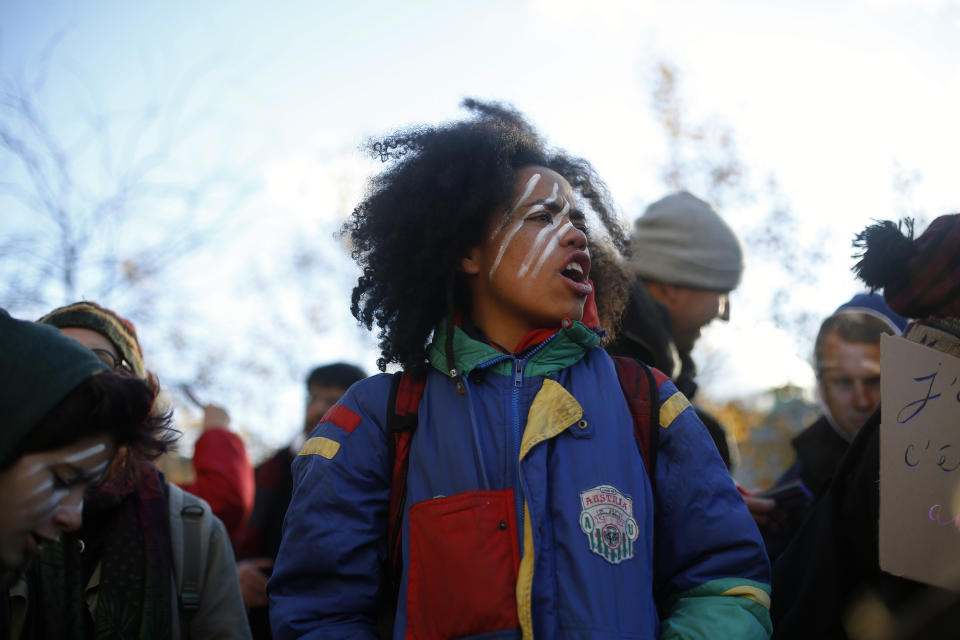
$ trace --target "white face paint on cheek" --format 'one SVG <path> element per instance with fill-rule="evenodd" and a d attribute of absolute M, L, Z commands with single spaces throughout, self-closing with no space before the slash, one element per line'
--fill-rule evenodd
<path fill-rule="evenodd" d="M 540 255 L 539 259 L 530 276 L 535 277 L 539 273 L 548 257 L 557 249 L 560 247 L 559 238 L 563 237 L 574 225 L 568 221 L 560 226 L 550 238 L 546 247 Z"/>
<path fill-rule="evenodd" d="M 27 512 L 31 518 L 37 518 L 41 516 L 45 518 L 55 513 L 58 504 L 68 496 L 69 491 L 65 489 L 60 489 L 53 492 L 47 499 L 40 502 L 29 507 Z"/>
<path fill-rule="evenodd" d="M 88 469 L 86 473 L 90 476 L 94 476 L 98 474 L 109 466 L 110 462 L 109 460 L 105 460 L 97 465 Z"/>
<path fill-rule="evenodd" d="M 535 256 L 540 255 L 538 263 L 531 276 L 535 276 L 540 270 L 547 257 L 559 246 L 559 242 L 554 246 L 553 240 L 567 230 L 571 224 L 568 217 L 570 208 L 569 202 L 567 202 L 548 227 L 541 231 L 537 236 L 517 275 L 521 279 L 527 272 Z M 557 193 L 558 184 L 555 183 L 554 191 L 550 201 L 555 201 Z M 547 243 L 547 249 L 544 253 L 540 253 L 544 243 Z M 564 218 L 567 218 L 567 223 L 557 227 Z"/>
<path fill-rule="evenodd" d="M 30 498 L 53 487 L 53 479 L 48 479 L 42 482 L 25 496 L 28 498 Z"/>
<path fill-rule="evenodd" d="M 492 279 L 494 274 L 498 268 L 502 258 L 514 236 L 519 230 L 523 224 L 523 220 L 519 220 L 514 223 L 507 232 L 499 248 L 497 256 L 489 272 L 489 278 Z"/>
<path fill-rule="evenodd" d="M 528 271 L 532 262 L 538 255 L 543 245 L 547 240 L 548 236 L 556 229 L 557 219 L 555 218 L 550 224 L 545 226 L 537 235 L 520 268 L 517 273 L 517 278 L 522 278 Z"/>
<path fill-rule="evenodd" d="M 513 226 L 509 229 L 499 247 L 497 256 L 487 277 L 492 280 L 494 274 L 499 266 L 501 260 L 514 236 L 522 226 L 523 219 L 514 222 Z M 531 176 L 522 195 L 511 208 L 508 217 L 512 214 L 520 204 L 530 196 L 540 179 L 542 174 L 536 173 Z M 503 227 L 501 226 L 491 235 L 490 240 L 493 240 Z"/>
<path fill-rule="evenodd" d="M 54 517 L 59 514 L 62 513 L 68 516 L 82 517 L 84 502 L 82 499 L 75 504 L 65 504 L 58 507 L 54 513 Z"/>

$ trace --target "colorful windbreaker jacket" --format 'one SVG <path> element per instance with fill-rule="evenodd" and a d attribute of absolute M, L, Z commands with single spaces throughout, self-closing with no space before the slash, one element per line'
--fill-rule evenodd
<path fill-rule="evenodd" d="M 455 331 L 456 366 L 464 376 L 467 392 L 459 395 L 439 349 L 434 348 L 410 452 L 402 530 L 402 577 L 393 628 L 393 638 L 728 638 L 769 638 L 769 567 L 759 533 L 710 438 L 687 401 L 668 379 L 659 386 L 659 445 L 652 484 L 633 436 L 633 423 L 611 359 L 597 344 L 597 334 L 576 322 L 517 358 Z M 378 638 L 377 616 L 389 591 L 385 567 L 391 473 L 385 429 L 391 376 L 379 375 L 355 384 L 319 424 L 293 463 L 295 491 L 286 517 L 282 544 L 269 585 L 271 625 L 277 638 Z M 434 344 L 443 344 L 443 331 L 438 329 Z"/>

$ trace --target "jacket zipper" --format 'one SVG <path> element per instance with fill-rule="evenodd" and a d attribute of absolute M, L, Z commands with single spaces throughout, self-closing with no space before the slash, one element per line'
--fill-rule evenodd
<path fill-rule="evenodd" d="M 521 548 L 523 541 L 523 528 L 524 524 L 523 509 L 523 500 L 524 490 L 521 482 L 519 453 L 521 445 L 521 428 L 520 403 L 524 366 L 535 355 L 556 338 L 557 333 L 535 346 L 523 359 L 508 355 L 498 356 L 474 368 L 477 369 L 487 368 L 506 359 L 512 359 L 515 363 L 511 399 L 513 454 L 513 459 L 517 465 L 514 482 L 515 486 L 514 494 L 515 499 L 516 521 L 518 525 L 518 535 Z"/>
<path fill-rule="evenodd" d="M 516 519 L 518 526 L 518 536 L 522 553 L 526 553 L 526 549 L 522 549 L 524 525 L 524 514 L 523 510 L 524 494 L 520 466 L 521 462 L 519 457 L 522 437 L 521 429 L 520 402 L 524 368 L 527 362 L 555 338 L 557 333 L 535 346 L 523 359 L 516 359 L 512 400 L 514 447 L 514 459 L 517 465 L 516 469 L 515 484 L 516 488 L 515 493 Z"/>
<path fill-rule="evenodd" d="M 518 523 L 518 535 L 520 539 L 520 545 L 522 550 L 523 530 L 523 488 L 521 483 L 519 454 L 521 445 L 520 402 L 520 393 L 522 384 L 524 360 L 516 359 L 514 382 L 512 393 L 513 443 L 513 454 L 516 465 L 515 484 L 516 488 L 515 493 L 516 522 Z"/>

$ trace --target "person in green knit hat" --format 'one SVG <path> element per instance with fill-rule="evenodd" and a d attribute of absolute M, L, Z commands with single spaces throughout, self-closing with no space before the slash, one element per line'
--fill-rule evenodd
<path fill-rule="evenodd" d="M 4 416 L 0 436 L 0 564 L 6 587 L 34 555 L 39 554 L 42 546 L 56 542 L 61 533 L 79 529 L 85 489 L 101 481 L 117 449 L 149 438 L 166 427 L 165 416 L 151 414 L 156 391 L 147 383 L 127 373 L 110 371 L 94 354 L 52 328 L 13 318 L 0 308 L 0 415 Z M 0 612 L 6 611 L 5 600 Z"/>

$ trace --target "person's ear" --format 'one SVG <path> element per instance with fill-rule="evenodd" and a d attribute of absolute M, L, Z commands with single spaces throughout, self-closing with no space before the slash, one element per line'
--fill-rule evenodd
<path fill-rule="evenodd" d="M 665 306 L 672 315 L 682 314 L 687 303 L 690 290 L 684 287 L 665 283 L 655 282 L 648 282 L 648 290 L 652 298 Z"/>
<path fill-rule="evenodd" d="M 462 258 L 460 264 L 460 270 L 467 275 L 477 275 L 480 271 L 479 252 L 479 248 L 476 247 L 468 251 L 467 255 Z"/>
<path fill-rule="evenodd" d="M 649 293 L 656 300 L 669 308 L 676 304 L 678 298 L 680 293 L 678 287 L 668 284 L 655 281 L 646 281 L 646 285 Z"/>

